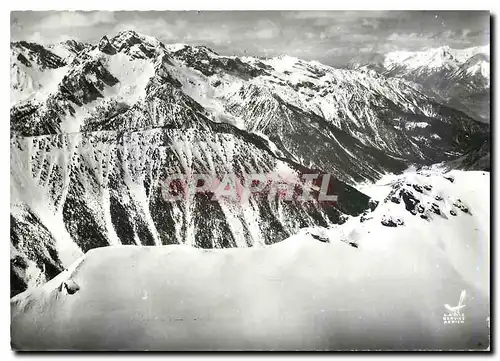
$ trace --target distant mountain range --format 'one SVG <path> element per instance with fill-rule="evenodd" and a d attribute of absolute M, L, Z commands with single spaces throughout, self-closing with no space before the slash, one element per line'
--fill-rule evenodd
<path fill-rule="evenodd" d="M 417 83 L 420 90 L 450 105 L 483 122 L 489 122 L 490 118 L 489 110 L 490 106 L 490 45 L 462 49 L 452 49 L 447 46 L 416 52 L 398 51 L 375 56 L 367 61 L 359 62 L 353 61 L 349 67 L 353 69 L 373 69 L 380 73 L 390 77 L 397 77 Z"/>

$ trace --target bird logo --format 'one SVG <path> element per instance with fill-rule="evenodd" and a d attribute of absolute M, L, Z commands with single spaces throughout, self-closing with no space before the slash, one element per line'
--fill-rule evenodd
<path fill-rule="evenodd" d="M 449 312 L 451 314 L 455 316 L 459 316 L 460 314 L 460 310 L 465 306 L 466 290 L 462 290 L 459 300 L 458 305 L 453 307 L 448 304 L 445 304 L 444 306 Z"/>

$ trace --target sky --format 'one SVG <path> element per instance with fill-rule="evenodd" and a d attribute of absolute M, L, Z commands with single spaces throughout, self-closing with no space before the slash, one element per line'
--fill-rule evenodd
<path fill-rule="evenodd" d="M 11 13 L 11 41 L 23 40 L 46 44 L 72 39 L 96 44 L 103 35 L 111 37 L 123 30 L 134 30 L 140 33 L 156 37 L 165 43 L 184 43 L 192 45 L 205 45 L 223 55 L 275 56 L 285 54 L 309 60 L 316 60 L 329 65 L 338 66 L 345 65 L 352 60 L 357 60 L 392 51 L 402 50 L 415 51 L 447 45 L 453 48 L 462 48 L 490 44 L 490 13 L 485 11 L 197 11 L 94 11 L 90 12 L 48 11 L 42 12 L 20 11 Z"/>

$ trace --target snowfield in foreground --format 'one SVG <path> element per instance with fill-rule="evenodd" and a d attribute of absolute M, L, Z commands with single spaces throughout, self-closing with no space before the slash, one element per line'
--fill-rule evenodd
<path fill-rule="evenodd" d="M 12 344 L 15 349 L 148 350 L 299 350 L 392 349 L 487 349 L 489 345 L 489 208 L 489 173 L 453 171 L 445 174 L 435 170 L 429 170 L 384 177 L 375 185 L 363 186 L 362 190 L 381 203 L 375 210 L 331 229 L 319 228 L 302 229 L 299 233 L 280 243 L 264 247 L 205 250 L 176 245 L 151 247 L 129 246 L 113 246 L 91 250 L 71 268 L 39 288 L 26 291 L 11 299 L 12 323 Z M 463 290 L 466 290 L 465 306 L 461 310 L 463 323 L 445 323 L 446 305 L 456 306 Z"/>

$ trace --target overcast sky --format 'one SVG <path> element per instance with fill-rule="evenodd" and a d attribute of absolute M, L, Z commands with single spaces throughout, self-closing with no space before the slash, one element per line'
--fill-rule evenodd
<path fill-rule="evenodd" d="M 205 45 L 224 55 L 240 54 L 273 56 L 286 54 L 310 60 L 317 60 L 330 65 L 343 65 L 352 59 L 397 50 L 420 50 L 447 45 L 453 48 L 461 48 L 489 44 L 490 28 L 489 12 L 465 11 L 425 12 L 419 11 L 395 12 L 377 11 L 355 12 L 337 11 L 310 11 L 286 12 L 270 11 L 220 12 L 210 11 L 170 12 L 166 11 L 136 12 L 116 12 L 97 11 L 93 12 L 11 12 L 11 37 L 13 41 L 24 40 L 46 44 L 71 39 L 95 43 L 104 35 L 113 36 L 119 31 L 131 29 L 144 34 L 154 36 L 166 43 L 186 43 L 194 45 Z"/>

